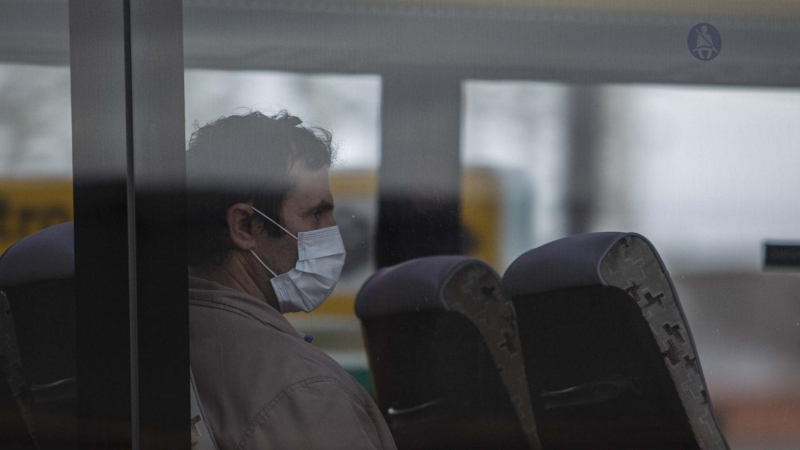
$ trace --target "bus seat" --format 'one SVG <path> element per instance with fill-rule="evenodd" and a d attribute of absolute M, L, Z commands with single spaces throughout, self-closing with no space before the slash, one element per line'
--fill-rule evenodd
<path fill-rule="evenodd" d="M 516 309 L 534 412 L 543 449 L 728 449 L 727 444 L 716 423 L 696 349 L 676 292 L 665 267 L 652 244 L 643 236 L 632 233 L 605 232 L 577 235 L 558 240 L 529 251 L 521 256 L 507 269 L 502 281 L 503 292 Z"/>
<path fill-rule="evenodd" d="M 514 307 L 502 296 L 499 276 L 489 265 L 475 258 L 459 256 L 433 256 L 412 260 L 379 270 L 368 279 L 357 294 L 355 308 L 361 322 L 378 406 L 386 418 L 399 449 L 527 449 L 536 436 L 521 356 Z"/>
<path fill-rule="evenodd" d="M 73 223 L 63 223 L 37 232 L 15 243 L 0 258 L 0 289 L 5 296 L 1 335 L 5 335 L 7 345 L 3 347 L 3 378 L 9 383 L 3 382 L 1 399 L 2 419 L 9 428 L 4 428 L 1 439 L 17 442 L 14 448 L 27 448 L 22 440 L 32 443 L 13 395 L 21 391 L 22 409 L 27 409 L 28 425 L 33 427 L 40 448 L 66 448 L 63 444 L 74 442 L 76 430 L 75 413 L 76 401 L 75 368 L 76 350 Z M 11 365 L 15 358 L 22 364 Z"/>

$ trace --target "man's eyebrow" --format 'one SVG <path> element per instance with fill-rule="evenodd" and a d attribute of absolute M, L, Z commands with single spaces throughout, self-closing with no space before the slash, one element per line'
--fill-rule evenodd
<path fill-rule="evenodd" d="M 317 213 L 321 213 L 331 211 L 334 209 L 334 204 L 326 200 L 322 200 L 317 204 L 306 210 L 306 214 Z"/>

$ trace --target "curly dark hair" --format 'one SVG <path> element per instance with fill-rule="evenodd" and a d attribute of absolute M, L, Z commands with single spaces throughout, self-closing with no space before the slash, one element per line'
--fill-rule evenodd
<path fill-rule="evenodd" d="M 280 213 L 282 204 L 291 187 L 289 169 L 295 161 L 302 160 L 311 171 L 330 166 L 336 157 L 331 132 L 321 128 L 300 126 L 301 120 L 285 111 L 269 116 L 257 111 L 249 111 L 245 114 L 225 116 L 200 128 L 197 123 L 188 145 L 187 155 L 188 259 L 189 267 L 215 267 L 223 264 L 233 246 L 229 238 L 226 215 L 229 207 L 237 203 L 249 203 L 282 224 Z M 269 235 L 276 237 L 283 233 L 277 226 L 259 217 L 250 220 L 262 220 Z"/>

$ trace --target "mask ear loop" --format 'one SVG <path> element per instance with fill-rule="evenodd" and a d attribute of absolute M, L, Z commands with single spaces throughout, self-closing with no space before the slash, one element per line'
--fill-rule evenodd
<path fill-rule="evenodd" d="M 251 248 L 250 250 L 251 254 L 260 262 L 262 266 L 270 272 L 273 276 L 273 277 L 277 277 L 277 274 L 270 269 L 256 254 Z"/>
<path fill-rule="evenodd" d="M 282 230 L 297 240 L 299 239 L 293 234 L 286 229 L 268 216 L 257 209 L 256 208 L 251 206 L 253 210 L 262 216 L 267 219 Z"/>

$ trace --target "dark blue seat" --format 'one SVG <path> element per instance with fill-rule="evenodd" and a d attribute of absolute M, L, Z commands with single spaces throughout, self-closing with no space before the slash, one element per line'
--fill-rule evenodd
<path fill-rule="evenodd" d="M 716 423 L 696 349 L 676 292 L 665 266 L 651 243 L 639 234 L 611 232 L 582 234 L 561 239 L 529 251 L 521 256 L 507 269 L 502 281 L 503 291 L 516 309 L 531 399 L 543 449 L 727 449 L 727 445 Z"/>
<path fill-rule="evenodd" d="M 75 441 L 76 432 L 75 421 L 76 393 L 75 389 L 76 331 L 74 276 L 74 240 L 72 223 L 64 223 L 44 229 L 21 240 L 10 247 L 0 258 L 0 301 L 5 314 L 0 314 L 0 334 L 7 336 L 2 347 L 5 377 L 8 381 L 0 392 L 0 426 L 3 430 L 3 448 L 32 448 L 26 425 L 17 411 L 15 397 L 19 396 L 28 411 L 28 422 L 34 426 L 41 449 L 54 448 L 66 448 Z"/>
<path fill-rule="evenodd" d="M 491 267 L 478 259 L 460 256 L 435 256 L 412 260 L 378 271 L 366 281 L 356 297 L 356 313 L 362 323 L 377 403 L 387 420 L 399 449 L 524 449 L 536 438 L 513 308 L 501 294 L 499 276 Z"/>
<path fill-rule="evenodd" d="M 21 240 L 14 244 L 0 256 L 0 289 L 4 289 L 45 281 L 73 278 L 75 270 L 74 261 L 74 229 L 72 221 L 43 229 Z"/>

